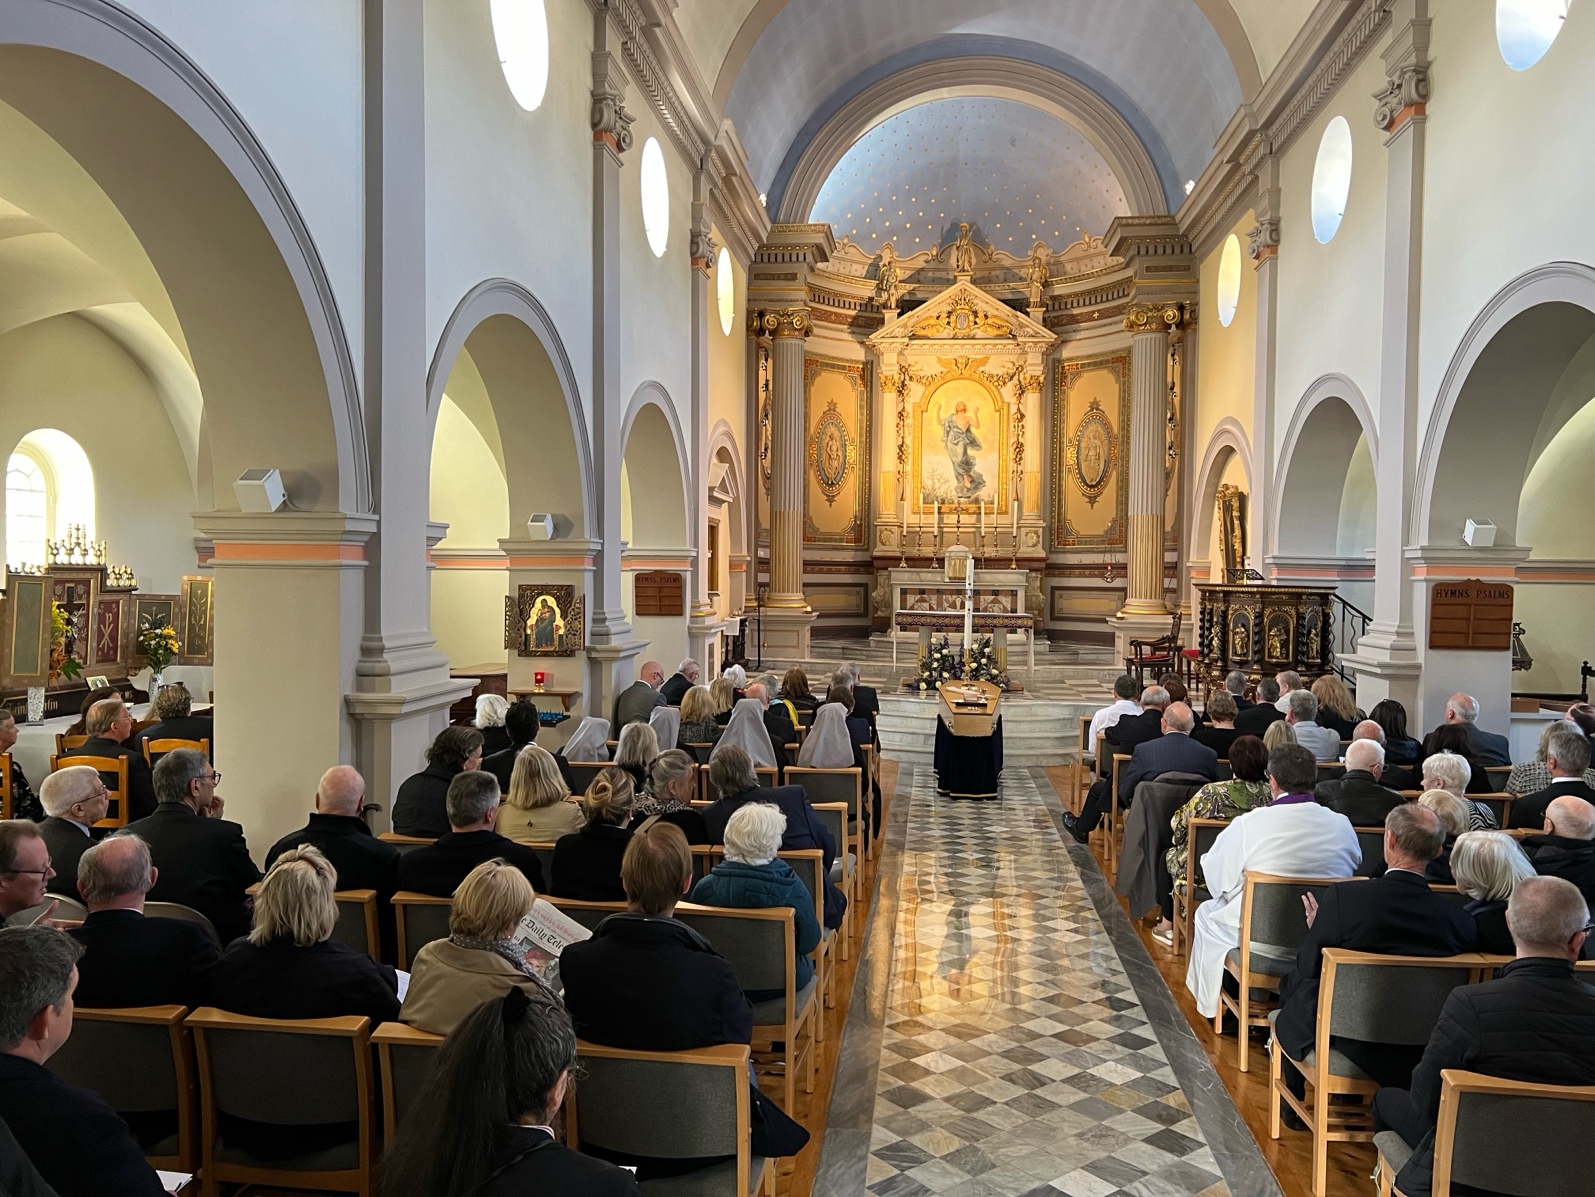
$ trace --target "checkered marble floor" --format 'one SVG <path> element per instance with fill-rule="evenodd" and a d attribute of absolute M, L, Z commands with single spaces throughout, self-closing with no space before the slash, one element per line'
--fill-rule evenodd
<path fill-rule="evenodd" d="M 917 766 L 913 775 L 893 946 L 880 1034 L 881 1048 L 866 1176 L 868 1191 L 881 1197 L 917 1197 L 929 1193 L 966 1197 L 1143 1197 L 1228 1196 L 1229 1190 L 1037 788 L 1038 775 L 1019 768 L 1005 772 L 1000 802 L 974 803 L 936 799 L 932 770 Z"/>

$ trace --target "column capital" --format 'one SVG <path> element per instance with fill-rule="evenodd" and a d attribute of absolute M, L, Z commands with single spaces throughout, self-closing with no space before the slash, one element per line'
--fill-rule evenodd
<path fill-rule="evenodd" d="M 1248 232 L 1248 253 L 1253 260 L 1260 263 L 1277 255 L 1280 242 L 1280 220 L 1276 217 L 1261 219 Z"/>
<path fill-rule="evenodd" d="M 593 53 L 593 84 L 590 120 L 594 141 L 607 145 L 617 156 L 631 149 L 634 138 L 631 128 L 635 118 L 624 107 L 624 93 L 620 69 L 613 55 L 604 50 Z"/>
<path fill-rule="evenodd" d="M 695 230 L 690 233 L 688 250 L 691 267 L 706 274 L 710 272 L 717 245 L 708 230 Z"/>
<path fill-rule="evenodd" d="M 755 334 L 778 339 L 794 337 L 807 338 L 812 332 L 812 320 L 806 306 L 782 309 L 766 309 L 755 314 L 749 321 Z"/>
<path fill-rule="evenodd" d="M 1157 333 L 1166 334 L 1184 323 L 1184 312 L 1181 304 L 1177 302 L 1152 302 L 1136 301 L 1128 306 L 1124 319 L 1124 328 L 1131 333 Z"/>
<path fill-rule="evenodd" d="M 1384 86 L 1371 94 L 1376 102 L 1374 121 L 1379 128 L 1393 135 L 1414 118 L 1425 115 L 1431 87 L 1430 71 L 1427 65 L 1408 61 L 1394 67 Z"/>

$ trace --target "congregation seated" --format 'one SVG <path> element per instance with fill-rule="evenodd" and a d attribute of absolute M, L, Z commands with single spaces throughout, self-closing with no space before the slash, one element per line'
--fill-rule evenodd
<path fill-rule="evenodd" d="M 812 712 L 821 705 L 820 701 L 812 694 L 806 672 L 799 666 L 794 665 L 787 669 L 783 676 L 778 697 L 800 712 Z"/>
<path fill-rule="evenodd" d="M 1489 806 L 1465 797 L 1470 792 L 1488 792 L 1487 782 L 1481 790 L 1474 778 L 1483 774 L 1476 774 L 1468 760 L 1458 753 L 1443 751 L 1424 759 L 1420 767 L 1421 789 L 1425 792 L 1440 789 L 1447 790 L 1465 801 L 1470 809 L 1469 828 L 1475 830 L 1490 830 L 1498 828 L 1495 817 Z"/>
<path fill-rule="evenodd" d="M 659 688 L 665 680 L 662 668 L 656 661 L 645 661 L 640 668 L 637 680 L 619 694 L 616 701 L 614 727 L 622 730 L 631 723 L 638 722 L 646 723 L 653 709 L 667 703 Z"/>
<path fill-rule="evenodd" d="M 540 713 L 534 701 L 528 697 L 521 697 L 509 705 L 504 715 L 504 726 L 508 739 L 507 746 L 495 752 L 489 752 L 484 746 L 484 754 L 480 768 L 494 775 L 499 781 L 501 792 L 507 794 L 511 787 L 514 768 L 521 750 L 536 741 L 540 725 Z"/>
<path fill-rule="evenodd" d="M 1551 734 L 1565 723 L 1583 733 L 1581 728 L 1569 718 L 1563 720 L 1547 722 L 1541 729 L 1534 759 L 1514 763 L 1509 778 L 1502 788 L 1520 799 L 1550 787 L 1552 780 L 1547 763 Z M 1586 767 L 1580 780 L 1587 786 L 1595 787 L 1595 768 Z"/>
<path fill-rule="evenodd" d="M 46 927 L 0 928 L 0 1117 L 56 1197 L 161 1197 L 166 1192 L 126 1124 L 97 1093 L 67 1083 L 44 1065 L 71 1035 L 78 961 L 83 949 L 65 933 Z"/>
<path fill-rule="evenodd" d="M 1459 987 L 1450 994 L 1407 1087 L 1382 1087 L 1373 1098 L 1375 1129 L 1395 1131 L 1414 1152 L 1394 1179 L 1399 1191 L 1409 1197 L 1427 1197 L 1431 1191 L 1435 1129 L 1438 1118 L 1444 1070 L 1463 1070 L 1515 1081 L 1567 1086 L 1595 1086 L 1595 989 L 1575 975 L 1573 963 L 1579 956 L 1589 931 L 1590 908 L 1574 885 L 1560 878 L 1537 877 L 1519 881 L 1508 902 L 1506 918 L 1515 946 L 1515 959 L 1484 983 Z"/>
<path fill-rule="evenodd" d="M 1414 766 L 1398 764 L 1392 761 L 1388 747 L 1389 737 L 1383 725 L 1369 717 L 1355 724 L 1351 738 L 1353 742 L 1367 740 L 1379 745 L 1384 761 L 1383 768 L 1378 780 L 1381 785 L 1390 790 L 1399 791 L 1417 788 L 1420 776 Z M 1412 751 L 1416 750 L 1416 745 L 1412 743 Z M 1407 759 L 1412 760 L 1410 753 Z"/>
<path fill-rule="evenodd" d="M 97 770 L 87 766 L 66 766 L 45 778 L 39 795 L 47 817 L 37 825 L 48 848 L 55 875 L 48 884 L 49 892 L 75 896 L 78 860 L 103 834 L 93 825 L 106 817 L 111 794 Z"/>
<path fill-rule="evenodd" d="M 856 712 L 852 690 L 845 686 L 833 684 L 827 693 L 824 705 L 840 707 L 844 713 L 845 724 L 849 739 L 856 751 L 855 762 L 861 768 L 866 767 L 864 750 L 873 744 L 870 722 Z"/>
<path fill-rule="evenodd" d="M 38 824 L 22 819 L 0 821 L 0 924 L 47 901 L 48 887 L 56 875 L 52 865 L 50 851 Z"/>
<path fill-rule="evenodd" d="M 1424 871 L 1441 850 L 1446 832 L 1437 814 L 1421 805 L 1407 804 L 1393 808 L 1384 821 L 1385 874 L 1361 883 L 1329 886 L 1320 898 L 1304 897 L 1309 928 L 1291 969 L 1281 978 L 1280 1009 L 1273 1033 L 1288 1059 L 1284 1062 L 1288 1081 L 1299 1097 L 1304 1090 L 1301 1075 L 1289 1061 L 1303 1061 L 1314 1048 L 1323 951 L 1326 947 L 1405 956 L 1448 956 L 1473 950 L 1477 932 L 1472 917 L 1431 890 Z M 1406 1045 L 1375 1043 L 1335 1036 L 1331 1044 L 1380 1085 L 1406 1085 L 1421 1053 Z"/>
<path fill-rule="evenodd" d="M 710 762 L 708 782 L 718 799 L 703 812 L 709 844 L 723 844 L 726 825 L 737 809 L 751 802 L 764 802 L 776 805 L 788 819 L 780 850 L 822 849 L 825 870 L 828 875 L 836 856 L 837 846 L 830 832 L 820 821 L 801 785 L 761 787 L 750 756 L 735 745 L 727 745 Z M 824 905 L 824 926 L 830 930 L 839 927 L 846 908 L 846 897 L 827 881 Z"/>
<path fill-rule="evenodd" d="M 731 712 L 738 700 L 735 686 L 730 678 L 723 676 L 714 680 L 709 686 L 716 725 L 723 728 L 729 720 Z"/>
<path fill-rule="evenodd" d="M 1397 791 L 1380 784 L 1384 769 L 1384 751 L 1375 740 L 1353 740 L 1347 748 L 1345 758 L 1346 771 L 1342 777 L 1318 782 L 1314 791 L 1318 803 L 1343 815 L 1355 826 L 1365 827 L 1382 826 L 1389 812 L 1404 801 Z"/>
<path fill-rule="evenodd" d="M 1517 883 L 1536 875 L 1534 867 L 1517 841 L 1508 834 L 1498 831 L 1468 831 L 1457 837 L 1450 854 L 1450 869 L 1459 892 L 1471 899 L 1462 909 L 1474 919 L 1476 934 L 1475 949 L 1488 954 L 1511 955 L 1515 950 L 1506 919 L 1508 902 Z"/>
<path fill-rule="evenodd" d="M 708 833 L 702 814 L 690 805 L 697 794 L 697 765 L 693 757 L 683 750 L 673 749 L 656 756 L 649 768 L 647 788 L 634 801 L 630 826 L 634 832 L 650 820 L 671 823 L 680 828 L 690 844 L 709 844 Z"/>
<path fill-rule="evenodd" d="M 542 890 L 545 882 L 537 852 L 502 835 L 496 829 L 501 797 L 496 777 L 476 770 L 459 773 L 450 784 L 446 800 L 449 830 L 431 843 L 402 855 L 397 866 L 398 889 L 449 898 L 474 867 L 496 857 L 521 870 L 535 890 Z"/>
<path fill-rule="evenodd" d="M 1446 790 L 1431 790 L 1419 796 L 1417 804 L 1430 810 L 1440 819 L 1446 838 L 1441 851 L 1427 866 L 1424 874 L 1432 884 L 1454 884 L 1454 879 L 1450 866 L 1450 854 L 1457 838 L 1470 830 L 1471 804 Z"/>
<path fill-rule="evenodd" d="M 1285 670 L 1277 672 L 1275 678 L 1278 685 L 1279 694 L 1274 704 L 1281 714 L 1288 714 L 1290 693 L 1303 688 L 1303 680 L 1299 672 L 1292 670 Z"/>
<path fill-rule="evenodd" d="M 1538 874 L 1561 877 L 1578 887 L 1587 902 L 1595 908 L 1595 805 L 1579 797 L 1564 795 L 1552 800 L 1544 814 L 1544 834 L 1525 838 L 1522 842 L 1523 850 Z"/>
<path fill-rule="evenodd" d="M 39 822 L 47 816 L 18 761 L 13 755 L 9 767 L 12 790 L 12 812 L 15 817 Z M 0 707 L 0 753 L 11 753 L 19 737 L 19 732 L 14 714 L 6 709 Z"/>
<path fill-rule="evenodd" d="M 195 715 L 192 711 L 192 695 L 181 681 L 161 686 L 153 697 L 152 714 L 156 722 L 137 733 L 129 747 L 142 755 L 145 742 L 172 739 L 194 741 L 209 740 L 212 758 L 215 752 L 214 720 L 211 715 Z"/>
<path fill-rule="evenodd" d="M 615 751 L 614 765 L 626 772 L 631 779 L 635 793 L 640 793 L 647 785 L 649 764 L 659 755 L 660 745 L 652 726 L 645 721 L 622 725 Z"/>
<path fill-rule="evenodd" d="M 1247 697 L 1248 681 L 1246 673 L 1238 669 L 1233 669 L 1226 675 L 1225 684 L 1225 692 L 1234 700 L 1238 713 L 1249 709 L 1257 703 Z"/>
<path fill-rule="evenodd" d="M 630 1172 L 566 1147 L 555 1131 L 577 1060 L 577 1038 L 568 1014 L 557 1004 L 531 1000 L 517 987 L 477 1007 L 445 1040 L 379 1164 L 376 1191 L 379 1197 L 410 1197 L 414 1194 L 470 1194 L 474 1197 L 519 1197 L 523 1194 L 558 1194 L 562 1197 L 638 1197 L 637 1181 Z"/>
<path fill-rule="evenodd" d="M 630 774 L 612 765 L 602 770 L 589 786 L 581 804 L 585 821 L 578 831 L 564 835 L 555 843 L 550 891 L 554 896 L 587 901 L 624 901 L 625 893 L 621 878 L 621 864 L 632 834 L 628 829 L 635 793 Z"/>
<path fill-rule="evenodd" d="M 1078 816 L 1064 813 L 1065 827 L 1076 840 L 1083 843 L 1096 828 L 1111 805 L 1112 758 L 1115 754 L 1132 756 L 1137 745 L 1163 736 L 1163 711 L 1172 701 L 1166 689 L 1161 686 L 1148 686 L 1141 694 L 1141 713 L 1134 715 L 1124 714 L 1105 731 L 1102 757 L 1096 762 L 1097 776 L 1088 793 Z"/>
<path fill-rule="evenodd" d="M 1131 760 L 1121 768 L 1118 783 L 1119 806 L 1124 809 L 1132 805 L 1135 785 L 1171 772 L 1185 773 L 1215 781 L 1218 777 L 1217 755 L 1214 750 L 1193 740 L 1194 716 L 1187 704 L 1170 700 L 1159 709 L 1162 696 L 1168 694 L 1167 687 L 1150 688 L 1143 695 L 1144 712 L 1141 716 L 1122 718 L 1114 730 L 1123 733 L 1129 730 L 1127 724 L 1144 722 L 1155 712 L 1159 718 L 1158 734 L 1139 740 L 1130 753 Z M 1066 812 L 1063 817 L 1065 828 L 1077 842 L 1085 843 L 1110 804 L 1110 779 L 1094 784 L 1078 819 Z M 1124 747 L 1122 741 L 1114 750 L 1122 754 Z"/>
<path fill-rule="evenodd" d="M 878 748 L 879 740 L 877 723 L 880 712 L 879 697 L 876 689 L 861 682 L 859 666 L 851 662 L 842 664 L 833 674 L 831 687 L 845 687 L 853 698 L 850 717 L 863 719 L 870 730 L 872 744 Z"/>
<path fill-rule="evenodd" d="M 1334 732 L 1338 740 L 1352 740 L 1355 726 L 1365 717 L 1357 707 L 1352 694 L 1343 681 L 1333 674 L 1324 674 L 1314 681 L 1310 690 L 1318 705 L 1316 721 L 1319 725 Z"/>
<path fill-rule="evenodd" d="M 843 687 L 834 685 L 828 692 L 826 702 L 817 709 L 812 726 L 799 751 L 796 763 L 800 766 L 819 768 L 858 768 L 869 798 L 863 821 L 866 829 L 879 826 L 882 810 L 882 794 L 878 779 L 870 773 L 867 751 L 874 740 L 867 720 L 852 715 L 852 692 Z"/>
<path fill-rule="evenodd" d="M 1236 730 L 1243 735 L 1263 736 L 1271 724 L 1284 721 L 1286 715 L 1279 707 L 1280 686 L 1276 678 L 1264 677 L 1257 684 L 1256 690 L 1258 702 L 1239 712 L 1235 719 Z"/>
<path fill-rule="evenodd" d="M 1244 877 L 1248 871 L 1295 877 L 1350 877 L 1362 861 L 1356 833 L 1346 817 L 1317 804 L 1313 794 L 1317 771 L 1314 755 L 1303 746 L 1291 744 L 1270 751 L 1266 768 L 1272 802 L 1239 815 L 1219 835 L 1200 863 L 1212 899 L 1197 908 L 1186 982 L 1200 1014 L 1209 1020 L 1218 1013 L 1220 988 L 1227 952 L 1238 947 Z"/>
<path fill-rule="evenodd" d="M 87 723 L 88 715 L 93 706 L 106 699 L 121 697 L 121 693 L 116 687 L 105 686 L 92 689 L 83 699 L 80 705 L 79 718 L 67 727 L 63 734 L 68 737 L 87 735 Z"/>
<path fill-rule="evenodd" d="M 687 692 L 698 684 L 701 673 L 701 665 L 695 660 L 688 658 L 681 662 L 676 672 L 659 689 L 668 705 L 680 708 Z"/>
<path fill-rule="evenodd" d="M 772 803 L 753 802 L 740 806 L 730 817 L 724 831 L 724 859 L 694 885 L 689 900 L 702 905 L 748 909 L 791 908 L 794 912 L 795 964 L 795 991 L 800 991 L 813 980 L 814 966 L 810 955 L 824 936 L 814 916 L 813 897 L 789 864 L 777 856 L 786 830 L 786 816 Z M 747 992 L 750 1003 L 782 998 L 784 990 Z"/>
<path fill-rule="evenodd" d="M 512 747 L 512 740 L 506 726 L 506 716 L 510 702 L 504 695 L 485 693 L 478 696 L 475 703 L 475 711 L 472 725 L 483 737 L 482 754 L 484 759 Z"/>
<path fill-rule="evenodd" d="M 580 806 L 572 800 L 566 783 L 554 755 L 537 745 L 531 743 L 520 750 L 496 823 L 497 833 L 521 844 L 548 843 L 579 829 L 585 821 Z"/>
<path fill-rule="evenodd" d="M 770 700 L 770 689 L 762 682 L 752 682 L 746 687 L 745 696 L 759 703 L 762 713 L 762 719 L 774 746 L 778 747 L 777 758 L 783 768 L 790 762 L 787 746 L 798 742 L 797 726 L 794 722 L 791 713 L 785 704 L 772 704 Z"/>
<path fill-rule="evenodd" d="M 1421 754 L 1421 745 L 1408 734 L 1406 710 L 1402 703 L 1393 699 L 1385 699 L 1376 704 L 1369 713 L 1369 719 L 1380 727 L 1384 734 L 1382 742 L 1385 751 L 1387 768 L 1399 767 L 1413 770 L 1418 765 Z"/>
<path fill-rule="evenodd" d="M 684 695 L 680 705 L 681 718 L 676 747 L 685 747 L 692 744 L 712 743 L 718 736 L 722 725 L 716 719 L 716 701 L 709 687 L 694 684 Z"/>
<path fill-rule="evenodd" d="M 68 932 L 84 949 L 74 1001 L 89 1008 L 117 1008 L 168 1005 L 195 1007 L 206 1004 L 211 975 L 219 959 L 219 947 L 204 926 L 191 920 L 145 917 L 146 896 L 158 879 L 149 848 L 136 834 L 122 831 L 91 847 L 78 862 L 76 885 L 89 912 L 81 924 Z M 162 1139 L 169 1130 L 149 1141 Z"/>
<path fill-rule="evenodd" d="M 1297 688 L 1290 691 L 1286 698 L 1287 703 L 1285 717 L 1294 732 L 1297 744 L 1312 751 L 1317 761 L 1338 761 L 1340 754 L 1340 737 L 1337 732 L 1317 723 L 1318 701 L 1310 690 Z"/>
<path fill-rule="evenodd" d="M 128 804 L 123 813 L 128 821 L 141 819 L 155 812 L 157 804 L 151 768 L 140 752 L 126 745 L 132 734 L 134 720 L 126 704 L 119 698 L 107 698 L 91 707 L 85 720 L 85 734 L 89 737 L 84 743 L 61 754 L 59 760 L 66 761 L 77 756 L 127 759 L 129 794 L 118 796 L 118 801 Z"/>
<path fill-rule="evenodd" d="M 248 889 L 262 879 L 251 857 L 241 825 L 223 818 L 224 800 L 215 792 L 221 776 L 200 751 L 180 748 L 164 755 L 152 773 L 159 804 L 154 814 L 128 825 L 127 830 L 141 837 L 148 844 L 159 875 L 147 898 L 153 901 L 172 902 L 191 907 L 208 917 L 224 946 L 251 931 Z"/>
<path fill-rule="evenodd" d="M 1235 727 L 1235 720 L 1239 712 L 1234 697 L 1225 690 L 1213 694 L 1206 704 L 1205 721 L 1194 729 L 1192 737 L 1198 743 L 1212 750 L 1218 759 L 1228 759 L 1232 744 L 1241 734 Z"/>
<path fill-rule="evenodd" d="M 621 869 L 628 911 L 605 917 L 589 939 L 567 945 L 560 959 L 565 1004 L 582 1040 L 628 1050 L 667 1052 L 734 1043 L 751 1044 L 754 1015 L 733 968 L 701 935 L 672 916 L 691 884 L 692 856 L 684 836 L 673 825 L 657 824 L 631 837 Z M 753 1108 L 752 1155 L 768 1157 L 796 1154 L 808 1141 L 809 1135 L 749 1080 Z M 715 1160 L 668 1161 L 625 1159 L 645 1179 L 713 1164 Z"/>
<path fill-rule="evenodd" d="M 1183 894 L 1189 885 L 1188 851 L 1189 819 L 1233 819 L 1247 811 L 1269 804 L 1273 796 L 1266 778 L 1268 754 L 1261 740 L 1253 736 L 1240 736 L 1231 744 L 1229 759 L 1231 779 L 1212 782 L 1200 789 L 1171 819 L 1172 844 L 1165 857 L 1165 864 L 1172 881 L 1172 890 Z M 1172 893 L 1162 912 L 1163 918 L 1154 934 L 1162 943 L 1172 946 Z"/>
<path fill-rule="evenodd" d="M 745 752 L 756 766 L 764 768 L 780 768 L 785 754 L 785 745 L 778 745 L 764 723 L 762 707 L 757 699 L 746 697 L 738 700 L 722 732 L 710 754 L 710 763 L 731 747 L 738 747 Z"/>
<path fill-rule="evenodd" d="M 1560 797 L 1573 797 L 1595 802 L 1595 791 L 1584 778 L 1590 763 L 1589 741 L 1576 726 L 1564 720 L 1555 722 L 1545 739 L 1545 760 L 1548 782 L 1544 787 L 1517 800 L 1512 807 L 1510 823 L 1511 827 L 1535 827 L 1541 824 L 1550 805 Z"/>
<path fill-rule="evenodd" d="M 448 832 L 447 796 L 451 782 L 459 773 L 479 770 L 483 755 L 483 736 L 476 728 L 451 726 L 445 728 L 434 740 L 426 752 L 427 767 L 406 779 L 399 787 L 393 808 L 392 823 L 395 832 L 406 836 L 436 838 Z"/>
<path fill-rule="evenodd" d="M 399 1013 L 399 1020 L 434 1034 L 448 1035 L 481 1004 L 518 987 L 534 1000 L 558 1002 L 557 996 L 513 942 L 514 932 L 537 898 L 522 871 L 496 858 L 476 866 L 455 890 L 449 920 L 449 937 L 423 944 L 412 962 L 410 983 Z"/>
<path fill-rule="evenodd" d="M 1476 724 L 1481 709 L 1477 700 L 1464 692 L 1452 695 L 1447 701 L 1443 723 L 1426 737 L 1422 746 L 1422 755 L 1443 751 L 1453 751 L 1467 757 L 1477 770 L 1485 766 L 1498 767 L 1511 765 L 1510 746 L 1506 736 L 1485 731 Z M 1461 731 L 1461 739 L 1440 738 L 1438 734 L 1447 728 Z"/>
<path fill-rule="evenodd" d="M 1081 749 L 1088 753 L 1094 751 L 1098 736 L 1117 724 L 1121 717 L 1141 715 L 1142 707 L 1137 700 L 1143 688 L 1137 678 L 1129 674 L 1121 674 L 1114 681 L 1112 688 L 1114 701 L 1093 714 L 1086 743 Z"/>

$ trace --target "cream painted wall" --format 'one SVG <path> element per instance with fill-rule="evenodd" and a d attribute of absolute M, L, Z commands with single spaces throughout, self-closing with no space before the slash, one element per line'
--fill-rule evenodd
<path fill-rule="evenodd" d="M 1237 419 L 1251 437 L 1255 383 L 1255 362 L 1258 312 L 1255 263 L 1247 256 L 1247 232 L 1256 224 L 1254 212 L 1248 210 L 1230 231 L 1237 237 L 1241 255 L 1240 290 L 1236 313 L 1228 328 L 1220 324 L 1218 317 L 1217 284 L 1223 241 L 1201 262 L 1199 273 L 1199 299 L 1200 327 L 1197 360 L 1197 389 L 1195 419 L 1195 443 L 1205 449 L 1218 422 L 1227 416 Z"/>
<path fill-rule="evenodd" d="M 1316 0 L 1227 0 L 1243 25 L 1256 57 L 1261 77 L 1266 81 L 1316 4 Z"/>
<path fill-rule="evenodd" d="M 728 423 L 741 451 L 746 450 L 747 393 L 746 389 L 748 345 L 747 328 L 747 270 L 733 255 L 728 255 L 734 284 L 735 310 L 729 335 L 721 330 L 715 289 L 718 282 L 718 264 L 710 277 L 711 316 L 709 328 L 709 406 L 708 425 L 711 430 L 722 419 Z M 712 233 L 718 244 L 725 245 L 725 239 L 716 228 Z"/>
<path fill-rule="evenodd" d="M 7 457 L 24 434 L 38 427 L 54 427 L 78 440 L 95 474 L 96 538 L 106 541 L 109 562 L 134 567 L 143 592 L 175 594 L 183 574 L 194 574 L 198 568 L 192 519 L 193 499 L 186 463 L 161 403 L 146 375 L 117 343 L 84 320 L 66 314 L 0 335 L 0 447 Z"/>
<path fill-rule="evenodd" d="M 451 525 L 438 549 L 474 548 L 497 551 L 498 540 L 509 535 L 508 491 L 498 460 L 483 433 L 446 394 L 440 408 L 434 438 L 430 482 L 431 519 Z M 431 570 L 431 625 L 439 650 L 447 655 L 452 666 L 472 666 L 503 657 L 503 599 L 508 589 L 505 569 L 444 567 Z"/>
<path fill-rule="evenodd" d="M 1282 213 L 1279 264 L 1278 340 L 1274 453 L 1277 457 L 1298 402 L 1315 380 L 1329 372 L 1343 373 L 1358 386 L 1377 415 L 1383 268 L 1386 161 L 1383 135 L 1373 122 L 1370 94 L 1386 81 L 1382 60 L 1373 52 L 1348 77 L 1286 153 L 1281 172 Z M 1353 165 L 1347 206 L 1337 234 L 1325 245 L 1314 238 L 1310 207 L 1313 171 L 1323 129 L 1335 115 L 1345 115 L 1352 135 Z"/>
<path fill-rule="evenodd" d="M 1436 6 L 1431 53 L 1435 62 L 1435 91 L 1428 118 L 1419 429 L 1421 440 L 1441 381 L 1467 329 L 1489 299 L 1512 278 L 1548 261 L 1595 261 L 1595 228 L 1581 199 L 1595 190 L 1595 156 L 1589 152 L 1588 128 L 1592 114 L 1591 63 L 1595 58 L 1595 4 L 1571 4 L 1563 31 L 1541 61 L 1525 72 L 1514 72 L 1502 61 L 1494 36 L 1494 5 L 1483 0 L 1463 0 Z"/>
<path fill-rule="evenodd" d="M 1366 435 L 1359 437 L 1353 451 L 1342 492 L 1336 536 L 1336 551 L 1338 555 L 1360 557 L 1374 545 L 1377 498 L 1374 466 Z"/>

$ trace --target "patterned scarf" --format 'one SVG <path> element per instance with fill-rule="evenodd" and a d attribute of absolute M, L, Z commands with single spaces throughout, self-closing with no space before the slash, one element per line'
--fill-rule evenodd
<path fill-rule="evenodd" d="M 450 942 L 462 948 L 487 952 L 496 955 L 513 965 L 517 971 L 534 980 L 553 1002 L 560 1003 L 559 992 L 532 966 L 511 940 L 451 934 L 449 938 Z"/>

